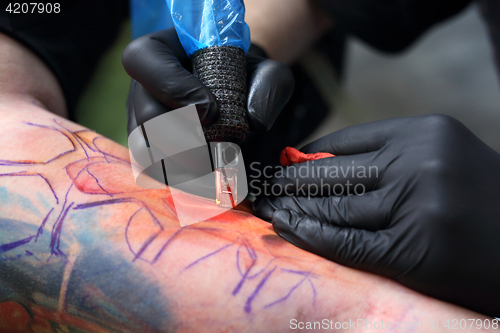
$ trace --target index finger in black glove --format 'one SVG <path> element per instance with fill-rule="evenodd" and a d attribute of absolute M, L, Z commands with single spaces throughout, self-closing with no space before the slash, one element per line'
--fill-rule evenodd
<path fill-rule="evenodd" d="M 271 182 L 273 186 L 278 186 L 282 189 L 281 193 L 285 194 L 285 190 L 299 196 L 320 196 L 332 194 L 339 195 L 356 192 L 365 192 L 374 188 L 379 180 L 379 171 L 380 167 L 377 152 L 367 152 L 369 153 L 347 156 L 339 156 L 311 161 L 306 162 L 289 166 L 277 172 Z M 309 189 L 306 193 L 305 189 Z"/>
<path fill-rule="evenodd" d="M 418 264 L 426 253 L 424 249 L 417 251 L 413 249 L 397 252 L 392 250 L 399 238 L 393 237 L 392 232 L 388 231 L 373 232 L 368 230 L 336 226 L 308 215 L 285 209 L 276 211 L 273 215 L 272 222 L 274 229 L 281 237 L 300 248 L 319 255 L 341 264 L 394 278 L 398 276 L 400 270 L 394 264 L 402 255 Z"/>
<path fill-rule="evenodd" d="M 288 210 L 306 215 L 315 217 L 318 221 L 334 226 L 348 227 L 369 230 L 371 231 L 382 230 L 387 227 L 388 215 L 391 212 L 383 205 L 383 201 L 392 194 L 385 190 L 379 190 L 360 195 L 313 197 L 288 196 L 280 197 L 260 197 L 254 203 L 254 210 L 258 213 L 259 217 L 267 221 L 272 221 L 273 215 L 277 210 Z M 317 242 L 314 244 L 322 244 Z"/>
<path fill-rule="evenodd" d="M 293 93 L 294 87 L 294 78 L 290 69 L 282 63 L 265 58 L 264 52 L 253 44 L 247 54 L 247 81 L 248 91 L 247 112 L 251 130 L 259 132 L 269 131 L 278 116 L 283 109 Z"/>
<path fill-rule="evenodd" d="M 303 153 L 327 152 L 336 155 L 353 155 L 367 153 L 377 151 L 386 144 L 394 130 L 405 125 L 404 119 L 391 119 L 382 121 L 348 127 L 325 136 L 307 145 L 300 149 Z M 379 126 L 382 122 L 383 126 Z"/>

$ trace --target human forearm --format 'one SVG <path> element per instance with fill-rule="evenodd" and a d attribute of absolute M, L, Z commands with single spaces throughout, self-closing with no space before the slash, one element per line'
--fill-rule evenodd
<path fill-rule="evenodd" d="M 55 76 L 45 64 L 33 53 L 18 42 L 4 34 L 0 33 L 0 98 L 10 95 L 17 95 L 22 96 L 26 99 L 41 105 L 46 109 L 61 116 L 66 117 L 67 113 L 64 96 L 61 88 Z"/>
<path fill-rule="evenodd" d="M 420 295 L 384 278 L 343 267 L 294 247 L 277 236 L 270 225 L 245 212 L 231 211 L 210 220 L 180 229 L 168 190 L 144 190 L 137 187 L 132 178 L 126 149 L 95 133 L 53 115 L 22 99 L 0 100 L 0 118 L 6 130 L 0 134 L 0 286 L 0 303 L 15 301 L 31 310 L 29 320 L 33 325 L 51 321 L 89 331 L 110 330 L 138 332 L 179 330 L 195 332 L 233 330 L 241 332 L 290 331 L 290 320 L 313 321 L 331 320 L 341 322 L 360 319 L 373 322 L 421 321 L 426 332 L 429 321 L 459 318 L 486 319 L 480 315 Z M 194 206 L 193 213 L 207 208 L 203 200 L 187 195 L 186 200 Z"/>

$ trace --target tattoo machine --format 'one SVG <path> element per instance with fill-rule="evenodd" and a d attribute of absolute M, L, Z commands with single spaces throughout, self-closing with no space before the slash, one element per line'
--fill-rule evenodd
<path fill-rule="evenodd" d="M 216 98 L 219 108 L 219 116 L 216 122 L 203 128 L 206 139 L 210 144 L 216 179 L 216 203 L 222 207 L 231 208 L 235 207 L 237 200 L 237 171 L 230 165 L 235 165 L 234 160 L 239 155 L 239 146 L 247 137 L 249 133 L 249 124 L 246 115 L 247 96 L 246 65 L 245 55 L 250 46 L 250 31 L 248 26 L 244 21 L 245 9 L 243 0 L 166 0 L 172 17 L 173 22 L 181 43 L 192 62 L 194 75 L 198 77 L 211 91 Z"/>

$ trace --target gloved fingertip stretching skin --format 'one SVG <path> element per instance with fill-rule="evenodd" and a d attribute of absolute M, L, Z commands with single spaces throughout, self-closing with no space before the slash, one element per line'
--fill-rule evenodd
<path fill-rule="evenodd" d="M 189 105 L 196 104 L 202 125 L 208 125 L 217 119 L 219 110 L 214 95 L 191 72 L 191 63 L 178 39 L 175 29 L 169 29 L 156 32 L 139 38 L 131 42 L 124 51 L 122 58 L 123 66 L 132 79 L 137 81 L 135 92 L 131 90 L 128 105 L 133 105 L 138 126 L 150 119 L 165 112 Z M 250 129 L 254 131 L 268 131 L 291 96 L 294 85 L 293 75 L 288 67 L 278 62 L 253 55 L 250 51 L 247 55 L 248 89 L 247 115 L 250 123 Z M 148 94 L 155 98 L 160 103 L 153 103 L 150 96 L 143 96 Z M 132 112 L 129 106 L 128 111 Z"/>
<path fill-rule="evenodd" d="M 309 169 L 320 166 L 329 170 L 327 175 L 309 172 L 307 177 L 300 177 L 296 172 L 283 172 L 287 176 L 272 180 L 272 184 L 288 185 L 289 191 L 296 191 L 301 185 L 323 184 L 343 186 L 347 183 L 364 185 L 365 191 L 358 195 L 303 195 L 298 192 L 294 195 L 261 197 L 253 204 L 256 215 L 272 222 L 275 230 L 279 235 L 297 246 L 344 265 L 369 271 L 392 278 L 413 289 L 431 296 L 493 316 L 500 314 L 500 268 L 498 264 L 500 224 L 500 174 L 500 155 L 481 141 L 455 119 L 446 116 L 434 115 L 430 116 L 393 119 L 349 127 L 320 139 L 304 148 L 304 152 L 329 152 L 337 156 L 320 160 L 307 164 Z M 333 176 L 329 171 L 349 167 L 366 170 L 373 166 L 374 173 L 365 177 L 349 173 Z M 287 167 L 296 169 L 298 165 Z"/>

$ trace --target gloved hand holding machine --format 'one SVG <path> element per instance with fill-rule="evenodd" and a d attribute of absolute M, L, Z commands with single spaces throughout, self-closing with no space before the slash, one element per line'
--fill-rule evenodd
<path fill-rule="evenodd" d="M 196 133 L 191 124 L 186 126 L 169 118 L 162 131 L 178 133 L 154 143 L 149 130 L 144 124 L 154 118 L 156 122 L 169 111 L 188 105 L 195 105 L 204 134 L 203 146 L 210 142 L 210 167 L 206 164 L 207 157 L 203 147 L 187 153 L 162 159 L 161 164 L 147 170 L 148 175 L 171 186 L 185 181 L 204 178 L 215 170 L 215 189 L 209 184 L 200 182 L 191 188 L 179 187 L 183 190 L 215 200 L 220 207 L 233 208 L 246 197 L 247 189 L 246 180 L 238 182 L 238 173 L 244 175 L 243 162 L 239 145 L 245 141 L 251 131 L 268 131 L 293 91 L 293 75 L 288 67 L 278 62 L 267 59 L 260 48 L 252 45 L 253 51 L 245 55 L 251 46 L 249 26 L 244 22 L 245 8 L 242 1 L 169 1 L 167 3 L 175 29 L 159 31 L 138 39 L 131 43 L 124 52 L 123 65 L 133 79 L 128 103 L 129 115 L 129 133 L 136 129 L 141 139 L 144 131 L 149 151 L 151 144 L 164 145 L 168 140 L 169 150 L 188 136 Z M 132 154 L 137 162 L 140 150 L 147 150 L 135 141 L 136 135 L 132 135 L 128 138 Z M 170 79 L 167 93 L 157 87 L 164 86 L 165 77 Z M 145 156 L 146 164 L 154 163 L 153 159 Z M 238 188 L 244 188 L 242 195 L 238 196 Z M 182 132 L 181 126 L 187 128 Z"/>

